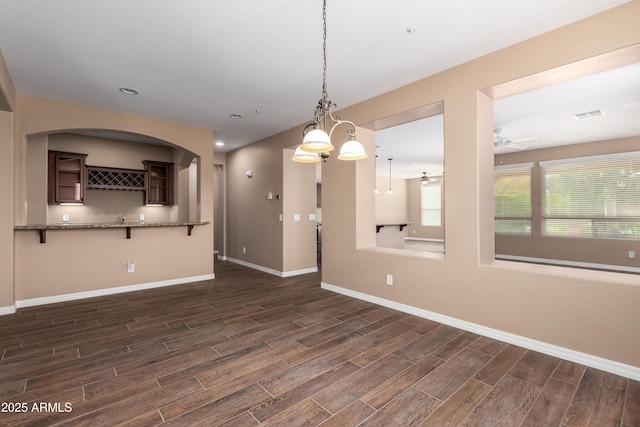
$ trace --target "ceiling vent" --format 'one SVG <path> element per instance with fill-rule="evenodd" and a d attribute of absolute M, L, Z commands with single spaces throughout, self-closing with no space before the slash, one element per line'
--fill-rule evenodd
<path fill-rule="evenodd" d="M 603 110 L 594 110 L 592 111 L 575 114 L 573 117 L 577 120 L 581 120 L 594 117 L 601 116 L 605 114 Z"/>

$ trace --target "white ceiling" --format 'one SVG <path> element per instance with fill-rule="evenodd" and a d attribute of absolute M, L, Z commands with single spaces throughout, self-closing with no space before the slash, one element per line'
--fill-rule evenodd
<path fill-rule="evenodd" d="M 499 154 L 522 150 L 529 150 L 640 135 L 640 63 L 595 74 L 494 101 L 495 128 L 502 129 L 499 136 L 514 141 L 511 145 L 496 147 L 495 152 Z M 393 158 L 392 171 L 394 176 L 405 178 L 418 178 L 424 171 L 430 176 L 439 174 L 443 171 L 444 148 L 443 119 L 440 115 L 415 121 L 376 132 L 377 157 L 377 175 L 389 175 L 389 158 Z M 600 110 L 603 115 L 577 120 L 573 115 Z"/>
<path fill-rule="evenodd" d="M 311 120 L 322 86 L 322 1 L 316 0 L 1 0 L 0 5 L 0 47 L 18 92 L 142 115 L 215 130 L 215 140 L 224 141 L 226 152 Z M 393 0 L 328 0 L 327 13 L 328 92 L 331 99 L 343 108 L 491 52 L 625 3 L 630 0 L 541 0 L 525 2 L 509 0 Z M 500 104 L 495 105 L 506 136 L 517 139 L 521 116 L 500 117 Z M 117 90 L 124 86 L 140 91 L 138 96 L 126 96 Z M 242 119 L 231 119 L 229 114 L 242 114 Z"/>

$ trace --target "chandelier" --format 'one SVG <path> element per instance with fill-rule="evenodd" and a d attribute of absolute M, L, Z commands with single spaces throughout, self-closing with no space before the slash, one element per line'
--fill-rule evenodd
<path fill-rule="evenodd" d="M 332 109 L 338 107 L 328 99 L 326 76 L 327 63 L 326 56 L 326 0 L 323 0 L 323 72 L 322 97 L 315 108 L 313 121 L 305 126 L 303 133 L 303 143 L 296 149 L 292 160 L 304 163 L 313 163 L 328 159 L 331 151 L 335 148 L 330 141 L 333 131 L 340 125 L 344 124 L 348 126 L 346 132 L 349 138 L 342 146 L 338 156 L 338 160 L 358 160 L 366 158 L 367 154 L 362 144 L 355 139 L 356 129 L 354 122 L 343 120 L 338 115 L 334 116 Z"/>

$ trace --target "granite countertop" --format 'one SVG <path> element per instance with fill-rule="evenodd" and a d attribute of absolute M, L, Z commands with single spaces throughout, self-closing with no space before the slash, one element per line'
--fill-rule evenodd
<path fill-rule="evenodd" d="M 39 224 L 15 225 L 14 230 L 52 230 L 75 229 L 86 229 L 109 228 L 123 228 L 146 227 L 166 227 L 189 226 L 205 225 L 210 223 L 208 221 L 202 222 L 180 222 L 158 221 L 128 222 L 122 223 L 113 221 L 115 222 L 89 223 L 61 223 Z"/>

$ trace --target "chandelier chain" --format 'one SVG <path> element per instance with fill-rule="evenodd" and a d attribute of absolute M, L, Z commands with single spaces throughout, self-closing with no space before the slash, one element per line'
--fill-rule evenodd
<path fill-rule="evenodd" d="M 328 99 L 327 84 L 327 13 L 326 8 L 327 0 L 323 0 L 323 10 L 322 14 L 323 24 L 323 34 L 322 57 L 323 61 L 322 80 L 322 97 L 318 102 L 314 111 L 314 119 L 303 128 L 303 143 L 296 150 L 292 160 L 305 163 L 310 163 L 322 160 L 326 161 L 334 147 L 331 142 L 333 132 L 339 125 L 348 125 L 346 132 L 348 136 L 348 141 L 344 143 L 340 151 L 339 160 L 359 160 L 367 157 L 366 151 L 360 142 L 355 140 L 356 128 L 353 122 L 341 119 L 339 115 L 334 115 L 332 109 L 338 107 Z"/>
<path fill-rule="evenodd" d="M 327 66 L 326 45 L 327 47 L 326 40 L 327 36 L 326 11 L 326 0 L 324 0 L 323 3 L 323 78 L 322 95 L 323 99 L 327 99 L 328 95 L 327 91 L 326 74 Z"/>

